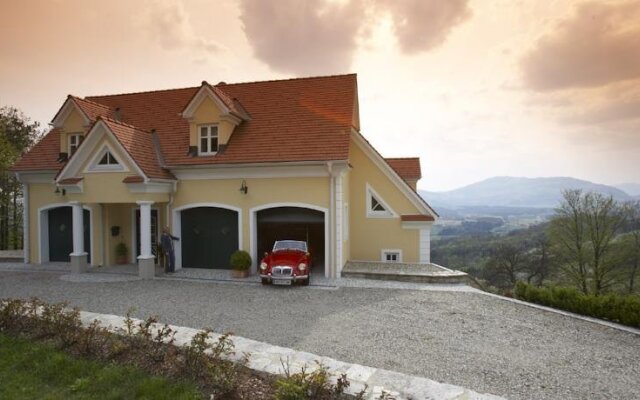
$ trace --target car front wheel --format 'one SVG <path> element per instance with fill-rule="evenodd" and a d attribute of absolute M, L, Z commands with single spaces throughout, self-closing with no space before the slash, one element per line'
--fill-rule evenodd
<path fill-rule="evenodd" d="M 269 282 L 268 278 L 261 278 L 261 281 L 262 285 L 266 285 L 270 283 Z"/>
<path fill-rule="evenodd" d="M 310 282 L 310 278 L 307 278 L 301 281 L 301 285 L 306 286 L 308 286 Z"/>

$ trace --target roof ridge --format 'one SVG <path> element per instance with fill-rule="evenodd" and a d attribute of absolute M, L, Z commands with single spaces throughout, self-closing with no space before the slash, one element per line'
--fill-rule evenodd
<path fill-rule="evenodd" d="M 357 73 L 350 73 L 348 74 L 318 75 L 316 76 L 302 77 L 278 79 L 249 81 L 230 83 L 224 83 L 223 85 L 207 83 L 211 86 L 222 90 L 226 86 L 250 84 L 262 83 L 281 82 L 303 80 L 307 80 L 327 78 L 331 78 L 353 76 L 357 76 Z M 128 95 L 143 94 L 174 91 L 181 90 L 198 89 L 202 86 L 196 86 L 162 89 L 150 90 L 135 92 L 130 92 L 111 94 L 95 95 L 87 96 L 83 99 L 87 100 L 87 98 L 124 96 Z"/>
<path fill-rule="evenodd" d="M 105 116 L 99 115 L 96 119 L 96 121 L 101 119 L 110 122 L 127 127 L 131 128 L 138 131 L 145 133 L 150 134 L 151 132 L 145 130 L 124 122 Z"/>
<path fill-rule="evenodd" d="M 415 157 L 382 157 L 388 160 L 398 160 L 415 159 L 420 159 L 420 157 L 419 157 L 413 156 Z"/>
<path fill-rule="evenodd" d="M 76 99 L 90 103 L 95 105 L 101 107 L 111 110 L 112 110 L 112 108 L 104 104 L 100 103 L 84 98 L 72 95 L 71 96 L 75 99 Z"/>

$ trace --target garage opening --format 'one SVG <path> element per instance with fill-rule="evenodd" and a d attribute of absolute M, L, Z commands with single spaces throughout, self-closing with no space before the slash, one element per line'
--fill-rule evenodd
<path fill-rule="evenodd" d="M 66 206 L 49 209 L 47 212 L 48 233 L 48 260 L 51 262 L 70 262 L 70 255 L 73 251 L 73 230 L 72 207 Z M 90 214 L 88 210 L 83 210 L 84 242 L 85 251 L 88 253 L 88 262 L 91 262 Z"/>
<path fill-rule="evenodd" d="M 196 207 L 181 211 L 181 228 L 182 266 L 189 268 L 230 269 L 230 256 L 239 248 L 238 225 L 238 212 L 227 209 L 215 207 Z"/>
<path fill-rule="evenodd" d="M 316 210 L 299 207 L 276 207 L 258 211 L 256 215 L 257 231 L 257 260 L 259 261 L 264 253 L 271 250 L 275 241 L 280 240 L 299 240 L 306 241 L 313 259 L 312 274 L 324 275 L 325 242 L 324 213 Z"/>

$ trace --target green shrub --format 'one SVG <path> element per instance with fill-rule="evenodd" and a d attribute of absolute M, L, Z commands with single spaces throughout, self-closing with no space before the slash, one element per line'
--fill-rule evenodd
<path fill-rule="evenodd" d="M 518 281 L 515 288 L 515 295 L 519 299 L 592 317 L 605 319 L 634 327 L 640 327 L 640 296 L 634 295 L 624 295 L 610 294 L 598 296 L 586 295 L 574 288 L 560 287 L 537 287 Z"/>
<path fill-rule="evenodd" d="M 281 361 L 283 368 L 284 376 L 278 379 L 275 383 L 276 391 L 274 395 L 274 400 L 336 400 L 350 398 L 345 395 L 345 390 L 351 385 L 345 374 L 340 375 L 337 379 L 335 384 L 332 383 L 332 377 L 328 370 L 325 366 L 318 362 L 315 371 L 309 372 L 305 365 L 299 373 L 292 373 L 288 362 Z M 364 399 L 366 388 L 354 396 L 356 400 Z"/>
<path fill-rule="evenodd" d="M 246 271 L 250 268 L 252 261 L 251 257 L 248 252 L 242 250 L 238 250 L 232 254 L 230 258 L 230 262 L 231 266 L 234 270 L 242 271 Z"/>
<path fill-rule="evenodd" d="M 116 255 L 116 256 L 121 257 L 126 257 L 128 252 L 128 249 L 125 243 L 121 242 L 117 244 L 115 249 Z"/>

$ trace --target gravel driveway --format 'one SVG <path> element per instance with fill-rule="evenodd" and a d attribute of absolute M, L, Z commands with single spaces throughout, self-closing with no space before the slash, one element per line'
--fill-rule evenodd
<path fill-rule="evenodd" d="M 0 298 L 37 296 L 50 301 L 67 300 L 84 310 L 123 315 L 129 307 L 136 307 L 135 317 L 160 314 L 162 321 L 190 327 L 210 327 L 219 332 L 231 331 L 240 336 L 323 355 L 345 361 L 394 370 L 466 387 L 475 391 L 500 395 L 513 399 L 638 399 L 640 395 L 640 336 L 591 323 L 535 309 L 476 293 L 359 288 L 267 287 L 240 284 L 159 280 L 107 283 L 78 283 L 59 280 L 60 274 L 48 272 L 0 272 Z"/>

